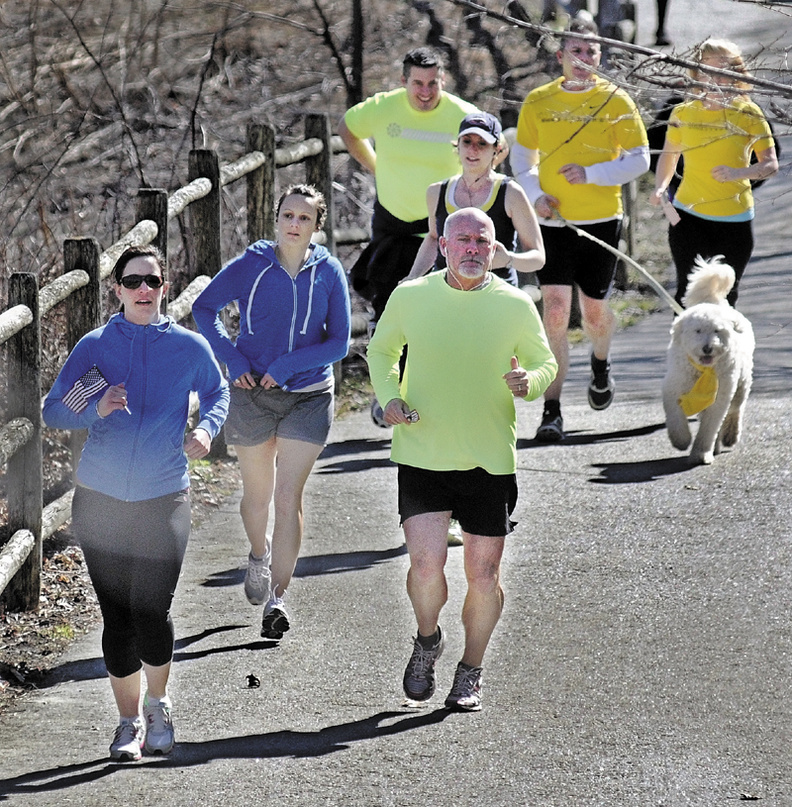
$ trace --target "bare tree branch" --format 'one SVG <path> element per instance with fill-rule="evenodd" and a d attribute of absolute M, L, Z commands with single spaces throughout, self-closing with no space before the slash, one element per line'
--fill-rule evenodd
<path fill-rule="evenodd" d="M 792 86 L 728 70 L 702 65 L 698 61 L 659 51 L 648 47 L 603 37 L 593 37 L 589 34 L 581 34 L 565 32 L 563 37 L 585 39 L 593 38 L 605 47 L 652 58 L 654 64 L 662 64 L 689 69 L 695 69 L 713 76 L 722 76 L 737 81 L 743 81 L 764 89 L 771 90 L 786 98 L 792 98 Z M 526 30 L 530 30 L 549 37 L 558 37 L 558 32 L 546 26 L 527 22 L 508 15 L 490 10 L 483 5 L 472 0 L 445 0 L 455 5 Z"/>
<path fill-rule="evenodd" d="M 60 3 L 56 0 L 49 0 L 57 8 L 68 21 L 79 41 L 81 46 L 97 68 L 115 103 L 125 127 L 125 132 L 130 141 L 134 158 L 134 167 L 143 186 L 147 186 L 143 162 L 133 135 L 133 130 L 126 116 L 124 106 L 116 91 L 108 77 L 102 64 L 89 47 L 75 21 L 76 10 L 74 16 L 70 16 Z M 83 5 L 79 3 L 77 11 Z"/>
<path fill-rule="evenodd" d="M 336 45 L 331 32 L 329 22 L 318 0 L 313 0 L 313 4 L 322 22 L 323 26 L 321 33 L 321 37 L 328 48 L 337 67 L 346 90 L 347 96 L 347 105 L 352 106 L 355 102 L 353 99 L 358 95 L 353 84 L 350 80 L 348 72 L 344 64 L 343 59 Z"/>

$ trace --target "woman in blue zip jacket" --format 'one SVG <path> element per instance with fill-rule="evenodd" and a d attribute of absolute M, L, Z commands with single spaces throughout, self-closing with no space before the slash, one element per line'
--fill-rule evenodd
<path fill-rule="evenodd" d="M 193 304 L 193 318 L 220 360 L 225 363 L 232 383 L 229 417 L 226 426 L 226 441 L 236 447 L 244 490 L 239 511 L 251 546 L 243 590 L 252 605 L 264 604 L 261 636 L 279 641 L 291 625 L 283 600 L 297 561 L 303 533 L 303 489 L 313 466 L 325 445 L 333 417 L 334 395 L 333 363 L 347 356 L 350 334 L 350 306 L 346 277 L 340 262 L 321 245 L 311 244 L 311 236 L 322 228 L 328 210 L 323 196 L 311 185 L 292 185 L 281 194 L 276 207 L 277 241 L 257 241 L 219 272 Z M 219 314 L 233 300 L 239 307 L 239 335 L 233 342 Z M 274 500 L 274 522 L 270 539 L 267 535 L 270 502 Z"/>
<path fill-rule="evenodd" d="M 167 686 L 173 653 L 174 627 L 169 613 L 189 537 L 191 519 L 189 493 L 188 460 L 204 457 L 227 416 L 229 388 L 206 340 L 159 313 L 168 285 L 163 278 L 164 258 L 155 247 L 136 247 L 126 249 L 113 268 L 114 290 L 123 307 L 106 324 L 83 337 L 68 357 L 44 403 L 43 419 L 52 428 L 89 430 L 76 473 L 77 483 L 72 506 L 72 526 L 79 540 L 103 616 L 102 651 L 121 719 L 110 747 L 111 758 L 127 761 L 141 759 L 141 748 L 150 753 L 168 753 L 175 744 Z M 191 391 L 200 397 L 200 419 L 195 429 L 185 435 Z M 147 686 L 140 718 L 141 670 L 145 670 Z"/>

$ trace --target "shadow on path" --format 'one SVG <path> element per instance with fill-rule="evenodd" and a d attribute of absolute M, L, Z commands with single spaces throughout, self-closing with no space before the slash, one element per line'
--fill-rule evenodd
<path fill-rule="evenodd" d="M 442 708 L 427 712 L 383 711 L 361 720 L 330 726 L 314 731 L 282 731 L 199 742 L 180 742 L 169 757 L 149 757 L 136 764 L 110 762 L 106 757 L 79 764 L 45 769 L 0 781 L 0 801 L 6 801 L 9 796 L 57 791 L 97 781 L 119 770 L 146 772 L 149 766 L 175 768 L 203 765 L 218 759 L 309 758 L 319 757 L 347 749 L 354 743 L 393 735 L 438 724 L 452 714 L 449 710 Z M 393 718 L 395 722 L 385 723 Z"/>
<path fill-rule="evenodd" d="M 370 550 L 303 557 L 299 558 L 294 573 L 294 577 L 308 577 L 329 574 L 336 574 L 353 571 L 364 571 L 407 553 L 406 545 L 402 545 L 384 550 Z M 241 585 L 244 580 L 245 568 L 236 568 L 219 571 L 210 575 L 201 585 L 205 587 L 225 587 Z"/>
<path fill-rule="evenodd" d="M 540 448 L 545 448 L 549 446 L 563 446 L 590 445 L 601 443 L 623 441 L 632 438 L 651 434 L 665 428 L 665 422 L 630 429 L 599 433 L 592 433 L 573 431 L 566 432 L 564 440 L 559 443 L 548 443 L 539 441 L 535 439 L 517 439 L 517 450 Z"/>
<path fill-rule="evenodd" d="M 663 477 L 686 472 L 697 467 L 689 464 L 687 455 L 682 455 L 677 457 L 647 461 L 620 463 L 605 463 L 595 464 L 590 467 L 601 469 L 598 476 L 588 480 L 595 484 L 622 484 L 653 481 Z"/>
<path fill-rule="evenodd" d="M 374 468 L 394 466 L 389 457 L 391 442 L 389 438 L 381 440 L 349 440 L 328 444 L 319 457 L 314 473 L 320 475 L 327 474 L 354 473 L 366 471 Z M 324 461 L 334 458 L 382 451 L 388 452 L 386 457 L 364 459 L 362 458 L 344 460 L 328 463 Z"/>
<path fill-rule="evenodd" d="M 205 630 L 198 634 L 175 640 L 176 651 L 173 658 L 174 662 L 188 661 L 207 657 L 221 653 L 230 653 L 240 650 L 258 650 L 276 647 L 278 643 L 271 641 L 258 641 L 220 647 L 215 647 L 187 652 L 178 652 L 182 649 L 217 634 L 250 628 L 248 623 L 243 625 L 227 625 Z M 96 657 L 63 663 L 53 668 L 40 682 L 39 687 L 44 689 L 68 682 L 75 682 L 107 678 L 107 672 L 102 658 Z"/>

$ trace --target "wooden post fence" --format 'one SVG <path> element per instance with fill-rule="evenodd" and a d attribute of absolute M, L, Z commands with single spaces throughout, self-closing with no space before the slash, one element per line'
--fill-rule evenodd
<path fill-rule="evenodd" d="M 273 239 L 275 235 L 275 216 L 274 211 L 276 176 L 275 147 L 275 131 L 273 126 L 250 124 L 247 129 L 247 147 L 249 152 L 261 152 L 265 157 L 265 161 L 247 175 L 247 233 L 249 243 L 264 239 Z"/>
<path fill-rule="evenodd" d="M 0 424 L 0 462 L 6 463 L 8 480 L 9 540 L 0 550 L 0 592 L 10 610 L 34 610 L 39 603 L 42 541 L 70 519 L 73 490 L 42 509 L 43 490 L 41 424 L 41 318 L 62 300 L 68 305 L 64 340 L 69 350 L 89 331 L 102 324 L 103 281 L 128 245 L 154 243 L 167 258 L 169 221 L 187 210 L 190 237 L 187 241 L 189 285 L 167 308 L 178 320 L 189 316 L 191 303 L 223 264 L 221 245 L 221 186 L 247 178 L 248 241 L 275 237 L 274 207 L 277 169 L 305 161 L 306 181 L 316 186 L 327 199 L 328 214 L 324 229 L 325 244 L 332 253 L 338 243 L 358 243 L 368 240 L 368 232 L 358 229 L 334 231 L 332 152 L 346 150 L 339 137 L 331 137 L 329 119 L 323 114 L 307 114 L 305 121 L 305 141 L 276 149 L 275 130 L 269 125 L 251 124 L 247 131 L 247 155 L 221 168 L 217 153 L 203 148 L 189 152 L 189 184 L 168 194 L 164 189 L 140 189 L 136 209 L 137 224 L 102 253 L 94 238 L 67 239 L 64 243 L 64 273 L 39 291 L 35 274 L 12 274 L 9 286 L 9 309 L 0 312 L 0 344 L 8 346 L 8 421 Z M 78 452 L 84 435 L 73 434 L 72 450 Z M 212 446 L 221 454 L 226 451 L 222 435 Z"/>
<path fill-rule="evenodd" d="M 212 278 L 222 267 L 221 246 L 221 214 L 220 193 L 221 189 L 219 160 L 216 152 L 205 149 L 191 150 L 189 157 L 189 176 L 190 182 L 203 176 L 211 182 L 211 189 L 209 193 L 193 202 L 189 208 L 191 237 L 194 245 L 194 263 L 190 268 L 191 278 L 198 274 L 205 274 Z"/>
<path fill-rule="evenodd" d="M 13 610 L 32 610 L 37 608 L 40 594 L 40 575 L 42 559 L 42 519 L 43 487 L 41 421 L 41 350 L 38 281 L 33 273 L 16 273 L 11 275 L 9 286 L 9 302 L 11 306 L 24 305 L 32 312 L 32 322 L 13 336 L 8 343 L 8 414 L 10 419 L 23 418 L 32 425 L 31 436 L 13 455 L 8 462 L 8 519 L 9 533 L 12 537 L 19 530 L 29 531 L 33 537 L 33 546 L 26 559 L 5 590 L 8 607 Z"/>
<path fill-rule="evenodd" d="M 66 341 L 69 354 L 82 336 L 101 325 L 102 319 L 102 305 L 100 281 L 100 250 L 97 241 L 91 237 L 90 238 L 66 239 L 64 243 L 64 274 L 77 270 L 85 271 L 88 276 L 88 284 L 74 291 L 66 300 L 68 308 Z M 83 446 L 87 437 L 86 430 L 73 430 L 70 436 L 70 446 L 73 475 Z"/>
<path fill-rule="evenodd" d="M 306 181 L 314 186 L 324 195 L 327 205 L 327 215 L 324 227 L 324 231 L 326 238 L 325 245 L 331 253 L 335 253 L 336 244 L 334 230 L 335 213 L 333 202 L 332 167 L 332 153 L 331 134 L 329 120 L 326 115 L 316 114 L 307 114 L 305 121 L 305 139 L 318 138 L 323 142 L 323 147 L 319 153 L 306 159 Z"/>

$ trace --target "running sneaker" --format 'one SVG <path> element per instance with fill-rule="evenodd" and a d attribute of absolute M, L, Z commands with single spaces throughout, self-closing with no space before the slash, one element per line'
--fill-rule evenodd
<path fill-rule="evenodd" d="M 538 441 L 548 443 L 559 442 L 564 439 L 563 420 L 559 410 L 558 414 L 552 414 L 545 410 L 542 419 L 541 423 L 534 438 Z"/>
<path fill-rule="evenodd" d="M 143 715 L 146 722 L 146 732 L 144 748 L 147 754 L 168 754 L 173 748 L 175 741 L 175 737 L 171 714 L 172 705 L 169 697 L 166 695 L 155 704 L 150 704 L 148 694 L 144 697 L 143 708 Z"/>
<path fill-rule="evenodd" d="M 459 523 L 456 519 L 451 519 L 449 525 L 447 540 L 447 546 L 463 546 L 463 537 L 461 525 Z"/>
<path fill-rule="evenodd" d="M 457 667 L 452 688 L 445 701 L 445 706 L 455 711 L 481 711 L 482 668 L 469 666 L 460 662 Z"/>
<path fill-rule="evenodd" d="M 290 624 L 288 614 L 285 608 L 283 598 L 272 595 L 265 606 L 262 621 L 261 637 L 279 641 L 290 628 Z"/>
<path fill-rule="evenodd" d="M 604 371 L 596 373 L 592 370 L 590 383 L 588 389 L 588 401 L 591 408 L 595 410 L 603 410 L 609 407 L 612 402 L 615 391 L 615 385 L 613 380 L 610 375 L 610 364 L 608 363 Z"/>
<path fill-rule="evenodd" d="M 244 592 L 249 602 L 253 605 L 257 606 L 262 604 L 268 600 L 270 596 L 271 577 L 270 562 L 270 555 L 269 551 L 263 559 L 254 558 L 251 552 L 248 558 L 248 564 L 244 582 Z"/>
<path fill-rule="evenodd" d="M 442 632 L 438 626 L 438 638 L 435 644 L 429 649 L 424 648 L 416 635 L 414 639 L 414 645 L 412 654 L 404 673 L 403 682 L 403 689 L 408 698 L 415 701 L 423 701 L 431 698 L 435 691 L 435 678 L 434 667 L 437 660 L 442 654 L 444 647 L 444 640 Z"/>
<path fill-rule="evenodd" d="M 145 727 L 142 718 L 121 718 L 120 722 L 115 731 L 114 737 L 109 749 L 111 759 L 119 761 L 137 761 L 141 759 L 145 733 Z"/>

